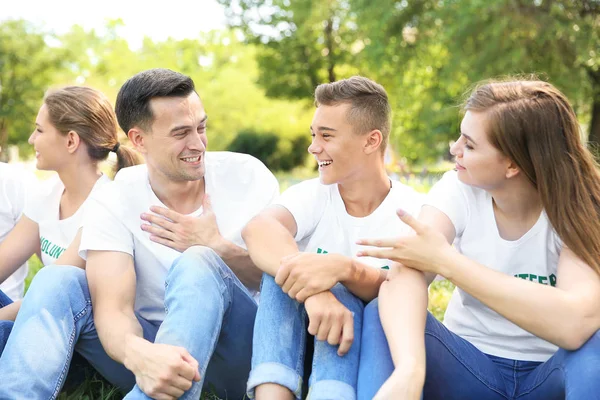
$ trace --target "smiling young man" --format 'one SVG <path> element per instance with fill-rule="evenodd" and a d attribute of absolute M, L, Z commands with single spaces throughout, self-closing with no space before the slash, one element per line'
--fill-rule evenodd
<path fill-rule="evenodd" d="M 398 182 L 388 179 L 384 164 L 384 155 L 391 124 L 391 112 L 386 92 L 381 85 L 362 77 L 353 78 L 318 86 L 315 93 L 316 111 L 311 125 L 312 143 L 308 149 L 319 165 L 319 178 L 303 182 L 289 188 L 274 205 L 260 213 L 244 228 L 243 236 L 252 260 L 264 273 L 261 289 L 261 299 L 254 332 L 252 368 L 248 384 L 248 394 L 259 399 L 300 399 L 308 319 L 308 332 L 316 337 L 311 377 L 309 383 L 311 399 L 355 399 L 360 349 L 363 302 L 375 298 L 390 266 L 385 260 L 367 259 L 360 262 L 353 257 L 359 249 L 355 242 L 362 236 L 382 237 L 391 232 L 400 234 L 409 229 L 394 216 L 398 207 L 416 211 L 421 207 L 422 196 Z"/>
<path fill-rule="evenodd" d="M 117 97 L 116 112 L 121 127 L 146 160 L 146 165 L 124 169 L 94 197 L 86 212 L 79 253 L 86 261 L 86 271 L 68 267 L 47 267 L 36 276 L 13 330 L 20 333 L 9 350 L 8 363 L 0 367 L 0 399 L 51 398 L 57 394 L 63 382 L 73 350 L 79 351 L 109 381 L 130 394 L 125 398 L 198 399 L 203 387 L 210 386 L 221 398 L 242 398 L 250 366 L 252 332 L 257 305 L 253 297 L 261 275 L 242 246 L 241 230 L 245 223 L 279 195 L 277 180 L 261 162 L 245 154 L 207 152 L 207 114 L 190 78 L 170 70 L 156 69 L 138 73 L 124 84 Z"/>

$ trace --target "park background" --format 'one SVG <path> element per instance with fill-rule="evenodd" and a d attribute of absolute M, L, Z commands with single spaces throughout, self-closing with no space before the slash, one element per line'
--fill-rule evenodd
<path fill-rule="evenodd" d="M 600 0 L 172 0 L 168 1 L 110 0 L 95 2 L 24 0 L 16 2 L 4 2 L 0 10 L 0 133 L 1 159 L 35 169 L 31 146 L 26 144 L 46 90 L 72 84 L 91 86 L 102 91 L 113 101 L 123 81 L 140 71 L 156 67 L 169 68 L 193 77 L 210 119 L 208 126 L 209 150 L 230 150 L 253 154 L 262 160 L 277 176 L 283 189 L 296 182 L 317 176 L 315 163 L 306 151 L 311 139 L 309 128 L 314 110 L 313 93 L 316 85 L 359 74 L 375 80 L 387 88 L 393 112 L 393 125 L 386 160 L 390 175 L 424 192 L 451 166 L 448 144 L 458 137 L 461 101 L 477 81 L 509 75 L 535 75 L 556 85 L 568 96 L 578 115 L 583 137 L 594 151 L 600 140 Z M 119 397 L 110 386 L 92 374 L 83 385 L 61 395 L 61 399 L 111 399 Z M 435 283 L 430 290 L 430 309 L 441 320 L 453 286 L 444 281 Z M 34 258 L 29 278 L 41 266 Z"/>

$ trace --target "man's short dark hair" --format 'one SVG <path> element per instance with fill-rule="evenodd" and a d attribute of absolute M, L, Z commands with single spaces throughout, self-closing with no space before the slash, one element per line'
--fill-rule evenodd
<path fill-rule="evenodd" d="M 195 85 L 191 78 L 180 73 L 167 69 L 151 69 L 138 73 L 126 81 L 121 88 L 117 96 L 115 108 L 115 112 L 121 129 L 127 134 L 132 127 L 137 126 L 145 130 L 149 130 L 154 119 L 154 116 L 150 107 L 150 100 L 159 97 L 186 97 L 190 94 L 195 91 Z"/>

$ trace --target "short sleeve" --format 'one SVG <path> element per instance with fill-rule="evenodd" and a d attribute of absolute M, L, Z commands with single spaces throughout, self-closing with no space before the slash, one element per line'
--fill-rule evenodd
<path fill-rule="evenodd" d="M 310 235 L 315 229 L 322 216 L 326 206 L 329 192 L 328 186 L 323 185 L 316 179 L 305 181 L 290 187 L 283 193 L 275 203 L 284 207 L 293 215 L 297 225 L 296 241 L 300 241 Z"/>
<path fill-rule="evenodd" d="M 84 211 L 82 236 L 79 251 L 79 257 L 86 259 L 88 250 L 125 252 L 133 257 L 134 251 L 133 235 L 120 219 L 99 200 L 95 198 L 89 198 L 87 206 Z"/>
<path fill-rule="evenodd" d="M 64 189 L 64 187 L 58 176 L 54 176 L 46 180 L 34 182 L 35 186 L 32 184 L 29 185 L 25 198 L 25 205 L 23 210 L 23 214 L 33 221 L 39 223 L 50 215 L 54 214 L 58 214 L 60 198 Z"/>
<path fill-rule="evenodd" d="M 460 237 L 466 226 L 468 220 L 469 210 L 467 192 L 470 188 L 459 181 L 455 170 L 445 173 L 441 180 L 434 185 L 426 197 L 424 205 L 429 205 L 439 210 L 448 216 L 454 226 L 456 232 L 456 236 Z"/>

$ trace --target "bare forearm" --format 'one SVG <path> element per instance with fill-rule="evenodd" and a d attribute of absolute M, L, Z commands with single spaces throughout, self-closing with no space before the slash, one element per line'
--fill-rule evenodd
<path fill-rule="evenodd" d="M 253 219 L 244 229 L 243 233 L 243 237 L 248 249 L 250 257 L 256 266 L 262 271 L 272 276 L 276 275 L 283 257 L 299 252 L 296 242 L 287 229 L 275 220 L 268 218 Z"/>
<path fill-rule="evenodd" d="M 559 288 L 528 281 L 498 272 L 484 266 L 458 253 L 453 253 L 447 257 L 448 265 L 448 270 L 452 271 L 447 278 L 457 286 L 515 324 L 539 337 L 566 349 L 573 349 L 579 347 L 584 339 L 594 333 L 597 328 L 597 321 L 586 321 L 585 313 L 573 294 Z"/>
<path fill-rule="evenodd" d="M 387 271 L 382 269 L 373 268 L 368 266 L 353 259 L 349 258 L 345 274 L 340 282 L 351 292 L 358 297 L 367 302 L 372 300 L 378 296 L 379 290 L 382 284 L 385 280 L 387 276 Z"/>
<path fill-rule="evenodd" d="M 223 260 L 241 281 L 246 286 L 255 290 L 259 288 L 262 275 L 262 271 L 256 267 L 246 250 L 236 245 L 232 242 L 224 241 L 221 246 L 215 250 Z"/>
<path fill-rule="evenodd" d="M 424 379 L 425 367 L 425 350 L 424 335 L 427 312 L 427 304 L 428 298 L 427 283 L 423 273 L 402 266 L 391 278 L 382 284 L 379 299 L 379 309 L 381 322 L 384 329 L 394 364 L 397 370 L 403 370 L 404 373 L 411 374 L 422 383 Z"/>
<path fill-rule="evenodd" d="M 95 313 L 94 320 L 99 337 L 102 344 L 107 353 L 111 358 L 120 363 L 125 364 L 128 353 L 130 354 L 134 346 L 142 341 L 147 342 L 143 338 L 143 330 L 137 319 L 133 313 L 125 313 L 118 311 L 116 312 Z"/>
<path fill-rule="evenodd" d="M 15 302 L 10 304 L 2 308 L 0 308 L 0 320 L 16 321 L 15 320 L 17 315 L 20 308 L 21 302 L 22 301 L 17 301 Z"/>

